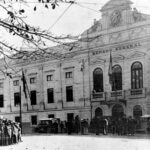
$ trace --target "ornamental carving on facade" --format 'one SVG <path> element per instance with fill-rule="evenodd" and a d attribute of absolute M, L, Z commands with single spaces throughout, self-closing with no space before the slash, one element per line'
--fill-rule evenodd
<path fill-rule="evenodd" d="M 145 20 L 140 12 L 135 8 L 134 8 L 133 12 L 132 16 L 133 14 L 133 18 L 135 22 L 137 22 Z"/>
<path fill-rule="evenodd" d="M 113 27 L 119 26 L 121 22 L 122 18 L 122 15 L 120 10 L 116 10 L 111 14 L 110 19 L 110 25 Z"/>

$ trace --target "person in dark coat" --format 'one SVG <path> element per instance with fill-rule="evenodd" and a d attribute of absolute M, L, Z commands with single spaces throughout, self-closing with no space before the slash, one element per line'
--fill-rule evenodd
<path fill-rule="evenodd" d="M 98 115 L 95 119 L 95 123 L 96 135 L 99 135 L 100 133 L 100 126 L 101 128 L 100 123 L 100 117 Z"/>
<path fill-rule="evenodd" d="M 53 125 L 54 127 L 54 133 L 58 133 L 58 123 L 55 121 Z"/>
<path fill-rule="evenodd" d="M 72 132 L 73 124 L 71 120 L 68 120 L 67 125 L 67 129 L 68 135 L 72 134 Z"/>

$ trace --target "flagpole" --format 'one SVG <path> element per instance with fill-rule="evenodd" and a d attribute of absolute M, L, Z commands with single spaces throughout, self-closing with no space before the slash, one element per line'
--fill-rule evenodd
<path fill-rule="evenodd" d="M 22 107 L 21 104 L 22 106 L 21 99 L 21 84 L 20 87 L 20 123 L 21 133 L 22 131 Z"/>

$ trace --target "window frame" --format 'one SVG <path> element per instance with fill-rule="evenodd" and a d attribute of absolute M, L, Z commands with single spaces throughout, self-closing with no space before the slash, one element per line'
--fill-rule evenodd
<path fill-rule="evenodd" d="M 14 80 L 13 82 L 13 86 L 19 86 L 19 80 Z"/>
<path fill-rule="evenodd" d="M 4 86 L 4 82 L 0 82 L 0 88 L 3 88 Z"/>
<path fill-rule="evenodd" d="M 35 84 L 36 82 L 36 77 L 30 77 L 30 84 Z"/>
<path fill-rule="evenodd" d="M 36 90 L 32 90 L 31 92 L 30 90 L 31 101 L 31 105 L 37 105 L 37 91 Z M 33 98 L 32 97 L 33 95 L 31 94 L 35 93 L 35 99 L 34 97 L 35 102 L 33 104 Z"/>
<path fill-rule="evenodd" d="M 16 107 L 20 105 L 21 98 L 20 97 L 20 92 L 15 92 L 14 95 L 14 106 Z M 17 99 L 15 98 L 18 98 L 18 102 L 17 104 Z M 17 96 L 16 97 L 16 95 L 17 95 Z"/>
<path fill-rule="evenodd" d="M 139 89 L 143 88 L 143 66 L 141 62 L 137 61 L 135 62 L 133 62 L 131 66 L 131 89 Z M 133 68 L 136 63 L 139 63 L 140 67 L 138 68 Z"/>
<path fill-rule="evenodd" d="M 104 92 L 104 83 L 103 70 L 99 67 L 97 68 L 95 68 L 93 72 L 93 90 L 96 92 Z M 96 74 L 96 70 L 97 72 L 99 69 L 100 73 L 98 74 Z"/>
<path fill-rule="evenodd" d="M 3 94 L 0 94 L 0 108 L 4 108 L 4 95 Z M 1 103 L 1 101 L 3 102 Z M 1 99 L 2 98 L 2 100 Z M 2 104 L 2 105 L 1 105 Z"/>
<path fill-rule="evenodd" d="M 73 77 L 73 72 L 71 71 L 67 71 L 69 72 L 65 72 L 65 78 L 68 79 L 74 78 Z"/>
<path fill-rule="evenodd" d="M 74 97 L 73 97 L 73 86 L 66 86 L 66 102 L 73 102 L 74 101 Z M 68 93 L 69 92 L 69 89 L 71 91 L 71 93 Z M 71 89 L 71 90 L 70 89 Z M 69 95 L 68 95 L 69 94 Z"/>
<path fill-rule="evenodd" d="M 48 88 L 47 91 L 47 103 L 50 104 L 54 103 L 54 88 Z M 49 95 L 50 96 L 49 94 L 51 93 L 53 98 L 52 97 L 52 101 L 50 101 L 49 97 L 50 99 Z M 49 92 L 50 91 L 51 91 L 53 92 Z"/>
<path fill-rule="evenodd" d="M 37 115 L 31 115 L 31 126 L 36 126 L 38 124 L 38 118 L 37 118 Z M 33 122 L 34 121 L 33 119 L 33 117 L 36 117 L 34 118 L 36 121 L 35 121 L 36 122 L 35 124 Z M 36 118 L 36 119 L 35 118 Z"/>
<path fill-rule="evenodd" d="M 46 76 L 46 80 L 49 81 L 53 81 L 53 74 L 50 74 Z"/>
<path fill-rule="evenodd" d="M 121 84 L 123 84 L 122 79 L 122 67 L 121 66 L 117 64 L 118 65 L 114 65 L 112 68 L 112 91 L 118 91 L 123 89 L 123 85 Z M 115 68 L 117 70 L 119 67 L 119 71 L 116 71 L 115 72 Z"/>

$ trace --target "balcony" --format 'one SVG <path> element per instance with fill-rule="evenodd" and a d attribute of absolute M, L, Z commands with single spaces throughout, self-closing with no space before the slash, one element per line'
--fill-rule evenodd
<path fill-rule="evenodd" d="M 117 100 L 121 99 L 119 100 L 124 99 L 125 94 L 124 91 L 125 90 L 119 90 L 117 91 L 113 91 L 109 93 L 108 99 L 111 100 L 116 100 L 119 99 Z"/>
<path fill-rule="evenodd" d="M 103 92 L 96 92 L 92 94 L 92 101 L 101 101 L 105 100 L 105 93 Z"/>
<path fill-rule="evenodd" d="M 145 88 L 141 88 L 139 89 L 130 89 L 128 95 L 129 93 L 129 98 L 144 98 L 146 95 L 146 89 Z"/>

